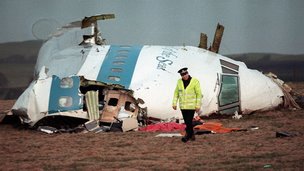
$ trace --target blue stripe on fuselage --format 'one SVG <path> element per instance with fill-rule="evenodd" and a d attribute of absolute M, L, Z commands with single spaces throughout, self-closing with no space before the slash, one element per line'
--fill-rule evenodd
<path fill-rule="evenodd" d="M 60 85 L 62 80 L 58 77 L 53 75 L 52 78 L 51 91 L 50 89 L 49 105 L 48 112 L 49 114 L 71 110 L 78 110 L 83 107 L 79 104 L 80 101 L 79 90 L 80 82 L 80 78 L 77 76 L 69 77 L 70 81 L 72 81 L 70 88 L 64 85 Z M 59 100 L 62 99 L 71 99 L 73 100 L 68 103 L 73 102 L 70 104 L 66 106 L 68 107 L 60 106 Z"/>
<path fill-rule="evenodd" d="M 110 84 L 118 84 L 124 86 L 124 88 L 129 88 L 134 71 L 137 60 L 140 52 L 143 46 L 131 46 L 115 45 L 111 45 L 111 46 L 103 62 L 97 78 L 98 81 Z"/>

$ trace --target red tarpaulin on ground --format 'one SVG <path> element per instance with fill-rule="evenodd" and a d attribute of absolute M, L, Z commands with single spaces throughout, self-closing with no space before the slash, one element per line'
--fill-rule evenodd
<path fill-rule="evenodd" d="M 155 132 L 160 131 L 160 132 L 164 132 L 181 131 L 182 134 L 184 134 L 185 126 L 186 128 L 185 124 L 181 124 L 173 122 L 169 122 L 165 123 L 158 123 L 146 126 L 146 127 L 139 128 L 139 131 Z M 221 123 L 215 122 L 206 122 L 199 125 L 194 126 L 194 130 L 198 130 L 197 131 L 201 130 L 205 130 L 212 131 L 212 133 L 227 133 L 229 132 L 241 130 L 240 128 L 225 128 Z"/>
<path fill-rule="evenodd" d="M 186 124 L 181 124 L 173 122 L 168 122 L 166 123 L 158 123 L 141 128 L 139 128 L 139 131 L 155 132 L 158 131 L 165 132 L 180 131 L 184 131 L 186 126 L 184 125 Z"/>
<path fill-rule="evenodd" d="M 205 122 L 204 124 L 195 126 L 194 129 L 195 130 L 205 130 L 212 131 L 214 133 L 226 133 L 234 131 L 240 130 L 240 128 L 227 128 L 223 127 L 221 123 L 213 122 Z"/>

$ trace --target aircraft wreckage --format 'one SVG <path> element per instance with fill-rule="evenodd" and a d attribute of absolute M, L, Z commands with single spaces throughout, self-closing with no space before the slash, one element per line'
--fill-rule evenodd
<path fill-rule="evenodd" d="M 10 114 L 17 115 L 22 122 L 31 126 L 42 125 L 43 121 L 55 120 L 59 123 L 64 119 L 78 118 L 84 122 L 95 121 L 102 123 L 111 123 L 120 121 L 126 118 L 133 118 L 139 122 L 148 116 L 161 119 L 182 118 L 179 110 L 175 111 L 171 107 L 174 88 L 179 77 L 177 73 L 178 69 L 187 66 L 192 76 L 200 79 L 202 91 L 202 108 L 198 115 L 209 115 L 214 113 L 223 114 L 232 114 L 236 113 L 247 114 L 252 112 L 273 109 L 285 103 L 288 95 L 283 88 L 283 82 L 279 82 L 274 76 L 267 76 L 256 70 L 248 69 L 244 63 L 201 48 L 190 46 L 163 46 L 141 45 L 106 45 L 100 35 L 97 24 L 98 20 L 115 18 L 113 14 L 107 14 L 83 18 L 82 22 L 75 22 L 63 27 L 46 41 L 40 50 L 35 69 L 35 78 L 13 106 Z"/>

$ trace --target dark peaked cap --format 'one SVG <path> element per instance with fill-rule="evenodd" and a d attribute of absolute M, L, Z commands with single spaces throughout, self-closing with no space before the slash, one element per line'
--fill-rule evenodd
<path fill-rule="evenodd" d="M 183 68 L 179 70 L 178 69 L 178 73 L 183 73 L 187 72 L 188 68 L 186 67 Z"/>

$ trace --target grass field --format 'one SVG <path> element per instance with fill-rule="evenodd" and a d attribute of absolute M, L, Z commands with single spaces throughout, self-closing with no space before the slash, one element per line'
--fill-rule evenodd
<path fill-rule="evenodd" d="M 275 111 L 263 112 L 259 112 L 249 115 L 243 116 L 239 121 L 231 118 L 215 119 L 204 119 L 205 122 L 213 122 L 222 123 L 225 128 L 249 128 L 254 125 L 259 128 L 254 130 L 241 131 L 219 134 L 204 134 L 196 136 L 196 141 L 192 141 L 185 143 L 181 142 L 180 137 L 154 137 L 162 132 L 147 132 L 135 131 L 131 132 L 71 133 L 48 134 L 34 130 L 24 129 L 8 123 L 0 123 L 0 170 L 225 170 L 229 171 L 234 170 L 304 170 L 304 136 L 303 127 L 304 119 L 303 110 L 296 111 L 284 109 Z M 2 113 L 11 107 L 14 101 L 0 100 L 0 113 Z M 291 137 L 277 137 L 276 132 L 287 132 L 295 135 Z"/>

